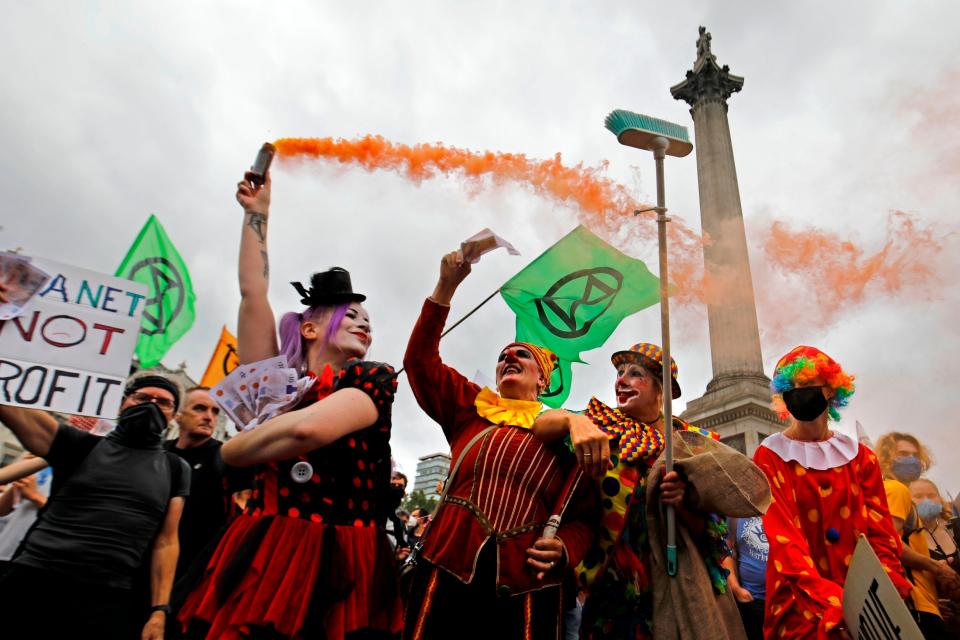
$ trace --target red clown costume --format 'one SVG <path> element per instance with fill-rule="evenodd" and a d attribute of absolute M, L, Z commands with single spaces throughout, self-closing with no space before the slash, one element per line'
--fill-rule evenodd
<path fill-rule="evenodd" d="M 547 520 L 559 508 L 565 515 L 555 537 L 563 542 L 568 567 L 578 565 L 592 540 L 592 516 L 587 514 L 591 491 L 583 487 L 569 495 L 565 481 L 576 471 L 576 460 L 565 447 L 552 447 L 535 439 L 530 429 L 541 408 L 540 402 L 506 399 L 487 388 L 481 388 L 441 361 L 438 342 L 449 308 L 427 299 L 411 336 L 404 361 L 409 383 L 421 408 L 440 425 L 451 447 L 453 464 L 460 463 L 427 534 L 409 596 L 404 637 L 409 640 L 483 636 L 501 640 L 554 639 L 559 637 L 563 595 L 561 567 L 539 580 L 527 564 L 527 551 L 543 533 Z M 542 371 L 552 368 L 545 349 L 518 342 L 532 351 Z"/>
<path fill-rule="evenodd" d="M 844 434 L 834 432 L 824 441 L 799 441 L 780 433 L 763 440 L 753 459 L 770 481 L 773 503 L 762 521 L 770 546 L 767 569 L 767 593 L 764 632 L 766 638 L 847 638 L 841 627 L 843 586 L 859 535 L 865 535 L 902 597 L 912 590 L 900 563 L 901 545 L 890 518 L 878 459 L 872 451 Z M 836 391 L 829 404 L 830 419 L 837 419 L 853 390 L 852 380 L 829 356 L 812 347 L 797 347 L 778 362 L 772 383 L 775 406 L 784 418 L 789 417 L 781 395 L 803 382 L 817 382 Z"/>

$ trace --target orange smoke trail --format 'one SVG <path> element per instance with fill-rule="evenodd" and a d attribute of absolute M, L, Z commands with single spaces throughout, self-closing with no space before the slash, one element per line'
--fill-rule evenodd
<path fill-rule="evenodd" d="M 626 223 L 634 219 L 633 211 L 643 206 L 627 193 L 625 187 L 604 176 L 607 163 L 591 168 L 582 165 L 564 166 L 559 153 L 549 160 L 532 160 L 521 154 L 494 152 L 478 152 L 446 146 L 440 143 L 411 145 L 395 144 L 379 136 L 365 136 L 357 139 L 309 138 L 283 138 L 274 143 L 280 158 L 322 158 L 359 166 L 369 171 L 380 170 L 393 171 L 417 183 L 442 175 L 478 180 L 488 177 L 496 184 L 511 182 L 528 187 L 538 195 L 575 209 L 581 221 L 595 232 L 629 251 L 637 246 L 655 246 L 656 232 L 652 212 L 644 213 L 650 224 Z M 670 226 L 671 262 L 671 280 L 676 285 L 678 302 L 687 302 L 700 297 L 702 277 L 702 250 L 699 237 L 675 217 Z"/>
<path fill-rule="evenodd" d="M 811 293 L 815 294 L 821 316 L 819 325 L 826 326 L 836 320 L 845 305 L 861 303 L 872 293 L 926 295 L 936 280 L 935 263 L 943 250 L 943 246 L 932 228 L 921 226 L 907 213 L 896 211 L 888 216 L 886 239 L 882 247 L 870 255 L 853 242 L 836 234 L 820 230 L 793 230 L 781 221 L 774 222 L 764 239 L 764 257 L 769 266 L 783 274 L 798 279 L 809 302 Z"/>
<path fill-rule="evenodd" d="M 931 229 L 920 225 L 907 214 L 898 211 L 889 218 L 885 246 L 872 254 L 836 234 L 817 230 L 795 230 L 778 221 L 761 233 L 762 251 L 752 268 L 754 281 L 768 286 L 757 286 L 758 306 L 769 321 L 766 328 L 776 333 L 802 312 L 809 326 L 827 327 L 836 320 L 845 306 L 863 302 L 872 291 L 890 295 L 906 292 L 922 293 L 935 278 L 935 262 L 943 248 Z M 640 246 L 648 249 L 656 245 L 655 213 L 643 213 L 647 225 L 634 220 L 633 210 L 645 207 L 629 195 L 626 188 L 605 176 L 606 163 L 593 167 L 563 165 L 559 153 L 549 160 L 532 160 L 521 154 L 470 151 L 440 144 L 405 145 L 392 143 L 379 136 L 365 136 L 354 140 L 326 138 L 286 138 L 275 141 L 278 156 L 286 160 L 321 158 L 362 167 L 367 170 L 393 171 L 417 183 L 442 175 L 477 181 L 489 178 L 494 184 L 515 183 L 559 204 L 575 208 L 581 222 L 616 245 L 636 255 Z M 674 300 L 681 304 L 704 301 L 708 293 L 703 276 L 702 239 L 673 214 L 670 226 L 671 280 L 675 286 Z M 821 317 L 810 317 L 810 292 L 815 293 Z M 787 283 L 775 280 L 776 275 L 787 276 Z"/>

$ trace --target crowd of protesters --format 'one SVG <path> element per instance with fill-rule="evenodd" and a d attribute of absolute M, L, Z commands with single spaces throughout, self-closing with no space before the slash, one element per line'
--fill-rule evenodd
<path fill-rule="evenodd" d="M 558 360 L 551 351 L 533 342 L 512 342 L 496 353 L 496 388 L 480 387 L 443 361 L 439 343 L 452 298 L 473 267 L 458 250 L 442 256 L 438 281 L 413 328 L 404 359 L 407 386 L 424 412 L 435 421 L 452 449 L 451 469 L 435 511 L 400 509 L 408 478 L 392 468 L 391 407 L 399 382 L 393 366 L 366 360 L 374 325 L 344 268 L 314 273 L 308 287 L 294 282 L 305 309 L 276 317 L 267 297 L 271 183 L 245 175 L 236 188 L 241 207 L 239 362 L 252 363 L 281 354 L 312 384 L 297 406 L 223 443 L 212 437 L 220 409 L 206 388 L 183 389 L 163 375 L 136 375 L 126 383 L 115 428 L 103 437 L 84 432 L 44 412 L 0 405 L 0 418 L 29 453 L 0 472 L 0 631 L 8 638 L 376 639 L 443 639 L 844 638 L 843 589 L 856 543 L 864 536 L 928 639 L 958 637 L 960 589 L 956 507 L 925 474 L 934 462 L 930 451 L 910 433 L 890 432 L 871 445 L 831 428 L 855 391 L 853 376 L 817 347 L 796 347 L 777 361 L 771 395 L 786 430 L 765 439 L 751 460 L 719 442 L 718 435 L 676 418 L 664 425 L 663 399 L 681 397 L 678 365 L 655 344 L 640 342 L 612 353 L 614 407 L 594 397 L 581 411 L 545 410 L 540 401 Z M 676 513 L 677 556 L 664 557 L 669 514 Z M 676 468 L 667 474 L 663 464 L 667 428 L 672 432 Z M 177 436 L 163 440 L 175 420 Z"/>

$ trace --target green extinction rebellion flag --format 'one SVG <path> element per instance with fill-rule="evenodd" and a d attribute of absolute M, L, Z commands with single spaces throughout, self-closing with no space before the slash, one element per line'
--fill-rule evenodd
<path fill-rule="evenodd" d="M 551 380 L 551 384 L 542 399 L 549 406 L 561 406 L 569 394 L 571 379 L 571 362 L 581 362 L 580 353 L 602 346 L 623 319 L 658 302 L 658 279 L 652 275 L 643 262 L 625 255 L 605 242 L 582 226 L 578 226 L 501 287 L 501 295 L 517 317 L 517 339 L 548 347 L 560 358 L 560 365 Z"/>
<path fill-rule="evenodd" d="M 156 216 L 151 214 L 116 272 L 116 276 L 147 284 L 148 293 L 142 318 L 140 335 L 136 350 L 141 367 L 147 368 L 157 364 L 175 342 L 189 330 L 195 319 L 195 297 L 187 267 Z"/>

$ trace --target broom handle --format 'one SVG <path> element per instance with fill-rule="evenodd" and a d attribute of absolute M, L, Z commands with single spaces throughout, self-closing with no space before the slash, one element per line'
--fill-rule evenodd
<path fill-rule="evenodd" d="M 662 364 L 663 411 L 665 446 L 666 473 L 673 471 L 672 385 L 669 316 L 669 287 L 666 225 L 669 219 L 666 215 L 665 198 L 664 163 L 665 153 L 670 143 L 666 138 L 658 137 L 655 141 L 654 155 L 656 167 L 657 193 L 657 217 L 658 233 L 662 347 Z M 676 514 L 673 505 L 668 505 L 666 511 L 666 575 L 673 577 L 677 575 Z"/>

